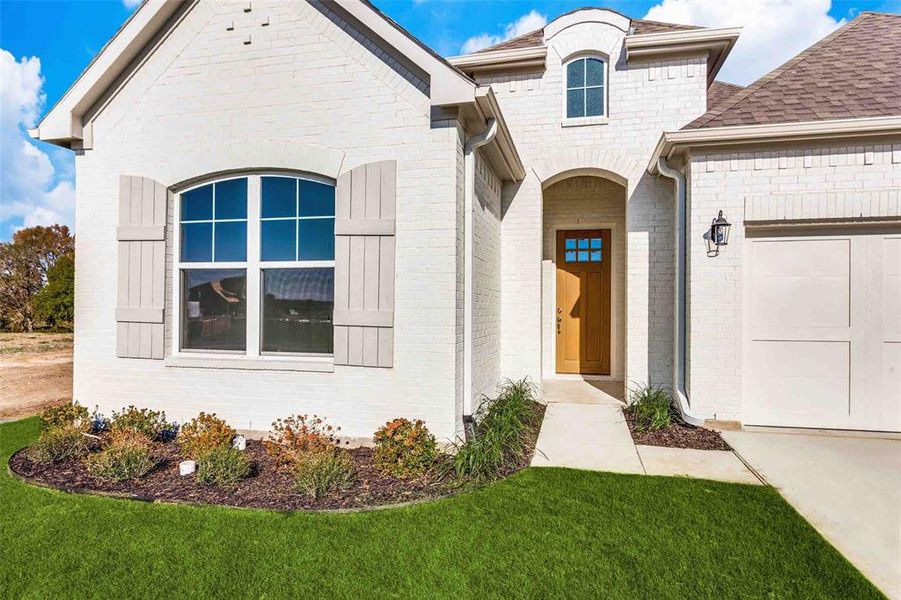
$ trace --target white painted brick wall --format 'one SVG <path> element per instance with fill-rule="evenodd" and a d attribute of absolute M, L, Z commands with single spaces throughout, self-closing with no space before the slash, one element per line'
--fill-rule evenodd
<path fill-rule="evenodd" d="M 611 172 L 627 183 L 626 236 L 626 350 L 625 379 L 634 382 L 652 381 L 668 385 L 671 380 L 672 340 L 673 184 L 646 175 L 646 164 L 662 131 L 678 129 L 706 111 L 706 58 L 700 55 L 662 61 L 626 64 L 622 47 L 623 31 L 605 23 L 584 23 L 568 27 L 548 41 L 547 68 L 541 72 L 480 77 L 479 82 L 492 84 L 528 173 L 524 182 L 503 189 L 502 256 L 502 375 L 516 377 L 527 375 L 535 379 L 554 374 L 541 366 L 552 361 L 553 347 L 541 342 L 542 319 L 551 320 L 554 313 L 542 315 L 541 304 L 542 208 L 541 182 L 571 169 L 594 168 Z M 562 127 L 563 114 L 563 62 L 571 53 L 594 51 L 610 56 L 609 95 L 609 118 L 606 124 L 577 127 Z"/>
<path fill-rule="evenodd" d="M 131 403 L 165 410 L 170 417 L 185 420 L 202 410 L 218 413 L 239 428 L 267 429 L 273 419 L 293 413 L 314 413 L 329 417 L 349 436 L 368 436 L 386 420 L 399 416 L 422 418 L 438 437 L 450 440 L 459 430 L 459 408 L 455 408 L 459 305 L 455 293 L 459 286 L 458 206 L 459 132 L 455 121 L 433 125 L 424 83 L 372 51 L 307 3 L 280 3 L 258 0 L 249 14 L 229 3 L 200 3 L 94 120 L 94 148 L 77 157 L 77 282 L 74 398 L 84 404 L 107 412 Z M 120 174 L 146 175 L 171 186 L 186 157 L 217 156 L 236 146 L 258 149 L 274 141 L 344 151 L 343 171 L 374 160 L 398 160 L 397 255 L 395 366 L 391 369 L 336 367 L 334 373 L 268 372 L 172 368 L 158 361 L 115 358 L 117 180 Z M 260 150 L 259 163 L 248 167 L 266 167 L 266 153 Z M 235 32 L 225 29 L 234 20 Z M 250 34 L 251 45 L 241 43 Z M 270 25 L 259 26 L 265 16 Z"/>
<path fill-rule="evenodd" d="M 473 316 L 472 320 L 473 334 L 473 409 L 478 406 L 480 398 L 484 395 L 491 397 L 496 390 L 500 377 L 501 311 L 501 183 L 488 162 L 482 159 L 481 151 L 477 151 L 475 159 L 475 195 L 473 205 Z"/>
<path fill-rule="evenodd" d="M 890 210 L 901 213 L 887 202 L 893 191 L 901 188 L 901 140 L 891 140 L 869 145 L 815 145 L 786 149 L 771 149 L 733 153 L 706 153 L 692 157 L 688 176 L 690 197 L 689 273 L 690 331 L 690 393 L 693 409 L 703 417 L 742 421 L 742 339 L 744 228 L 744 209 L 748 199 L 766 197 L 784 202 L 799 195 L 829 203 L 830 199 L 864 197 L 886 202 L 885 206 L 874 206 L 873 210 L 884 215 Z M 707 257 L 703 236 L 720 209 L 733 225 L 728 246 L 715 258 Z M 811 214 L 817 214 L 822 207 L 811 208 Z M 845 210 L 833 205 L 831 210 Z"/>

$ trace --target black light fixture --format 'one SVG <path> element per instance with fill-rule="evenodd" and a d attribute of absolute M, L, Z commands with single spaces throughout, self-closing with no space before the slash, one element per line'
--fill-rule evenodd
<path fill-rule="evenodd" d="M 723 215 L 723 211 L 720 210 L 717 217 L 711 223 L 710 229 L 705 235 L 707 242 L 708 256 L 717 256 L 719 253 L 719 247 L 727 245 L 730 233 L 731 225 Z"/>

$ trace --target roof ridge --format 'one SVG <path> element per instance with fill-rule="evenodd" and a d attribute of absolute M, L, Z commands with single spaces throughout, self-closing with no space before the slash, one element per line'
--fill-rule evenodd
<path fill-rule="evenodd" d="M 816 42 L 771 71 L 750 84 L 739 91 L 721 106 L 706 112 L 686 127 L 695 128 L 702 127 L 717 117 L 721 116 L 739 103 L 755 93 L 790 70 L 804 62 L 818 50 L 830 44 L 838 38 L 855 28 L 867 18 L 868 14 L 862 13 L 825 37 Z"/>

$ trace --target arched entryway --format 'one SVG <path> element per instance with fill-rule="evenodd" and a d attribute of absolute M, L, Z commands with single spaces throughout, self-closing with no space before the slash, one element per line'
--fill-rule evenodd
<path fill-rule="evenodd" d="M 543 370 L 546 376 L 590 376 L 622 381 L 624 377 L 625 334 L 626 216 L 626 186 L 611 178 L 578 171 L 549 178 L 543 187 L 542 312 Z"/>

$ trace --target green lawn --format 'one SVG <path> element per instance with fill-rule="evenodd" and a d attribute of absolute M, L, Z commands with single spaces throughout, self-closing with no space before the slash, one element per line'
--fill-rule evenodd
<path fill-rule="evenodd" d="M 771 489 L 684 479 L 603 474 L 559 469 L 529 469 L 503 482 L 460 497 L 402 509 L 346 514 L 285 514 L 261 511 L 163 505 L 67 494 L 31 487 L 10 478 L 4 467 L 0 480 L 0 594 L 5 597 L 347 597 L 449 597 L 766 598 L 865 598 L 882 596 Z M 11 452 L 33 440 L 39 428 L 36 418 L 0 425 L 0 457 L 5 465 Z"/>

